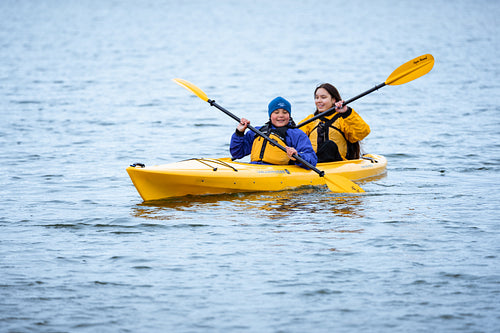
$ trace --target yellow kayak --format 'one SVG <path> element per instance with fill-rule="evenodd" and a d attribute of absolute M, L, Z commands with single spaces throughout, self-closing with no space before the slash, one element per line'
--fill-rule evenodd
<path fill-rule="evenodd" d="M 144 201 L 148 201 L 188 195 L 197 195 L 265 191 L 277 191 L 305 186 L 318 186 L 325 185 L 325 180 L 315 172 L 295 165 L 265 165 L 242 162 L 235 162 L 228 158 L 195 158 L 173 163 L 146 167 L 141 164 L 133 164 L 126 169 L 134 185 Z M 387 161 L 383 155 L 366 154 L 361 159 L 337 162 L 319 163 L 316 167 L 327 175 L 340 175 L 354 181 L 376 176 L 382 174 L 386 171 Z"/>

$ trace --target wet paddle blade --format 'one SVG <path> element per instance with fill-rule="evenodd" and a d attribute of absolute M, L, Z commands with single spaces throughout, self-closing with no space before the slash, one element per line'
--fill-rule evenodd
<path fill-rule="evenodd" d="M 388 85 L 398 85 L 406 83 L 422 76 L 428 73 L 433 67 L 434 63 L 434 57 L 430 54 L 425 54 L 407 62 L 399 67 L 386 79 L 385 84 Z"/>
<path fill-rule="evenodd" d="M 190 91 L 196 95 L 201 99 L 207 102 L 208 102 L 208 98 L 206 94 L 200 88 L 188 81 L 179 78 L 172 79 L 172 81 L 173 81 L 179 85 Z"/>
<path fill-rule="evenodd" d="M 331 191 L 335 193 L 364 193 L 365 191 L 358 185 L 347 178 L 339 175 L 324 175 L 324 177 L 326 184 Z"/>

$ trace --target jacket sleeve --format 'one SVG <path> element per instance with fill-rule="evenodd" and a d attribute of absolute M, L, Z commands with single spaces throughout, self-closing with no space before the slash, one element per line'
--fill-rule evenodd
<path fill-rule="evenodd" d="M 352 143 L 363 140 L 370 132 L 370 128 L 368 124 L 352 109 L 350 113 L 346 118 L 342 118 L 343 122 L 341 124 L 340 128 L 345 135 L 347 140 Z"/>
<path fill-rule="evenodd" d="M 240 159 L 250 154 L 255 136 L 252 131 L 247 131 L 243 136 L 239 135 L 234 132 L 231 138 L 230 145 L 230 152 L 233 159 Z"/>
<path fill-rule="evenodd" d="M 314 151 L 310 141 L 308 137 L 302 130 L 298 129 L 289 129 L 287 137 L 287 145 L 290 147 L 294 147 L 302 158 L 314 166 L 316 166 L 317 162 L 317 157 Z M 302 167 L 307 169 L 306 166 L 297 161 L 296 164 Z"/>

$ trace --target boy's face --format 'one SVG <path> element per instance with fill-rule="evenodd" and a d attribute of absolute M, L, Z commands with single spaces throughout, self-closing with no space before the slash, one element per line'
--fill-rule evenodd
<path fill-rule="evenodd" d="M 270 116 L 271 122 L 275 127 L 282 127 L 288 125 L 288 124 L 290 120 L 290 115 L 288 111 L 284 109 L 280 108 L 273 111 Z"/>

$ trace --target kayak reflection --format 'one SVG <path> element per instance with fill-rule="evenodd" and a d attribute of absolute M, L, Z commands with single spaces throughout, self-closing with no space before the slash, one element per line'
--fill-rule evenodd
<path fill-rule="evenodd" d="M 148 219 L 169 221 L 170 220 L 196 220 L 199 225 L 206 223 L 210 225 L 222 221 L 240 221 L 240 223 L 251 223 L 253 218 L 260 219 L 280 220 L 288 217 L 299 218 L 308 218 L 312 215 L 322 214 L 350 217 L 363 217 L 363 209 L 360 209 L 364 200 L 361 195 L 334 194 L 326 188 L 310 187 L 304 187 L 296 190 L 271 192 L 244 193 L 200 196 L 188 196 L 154 201 L 144 202 L 135 206 L 132 212 L 132 216 Z"/>

